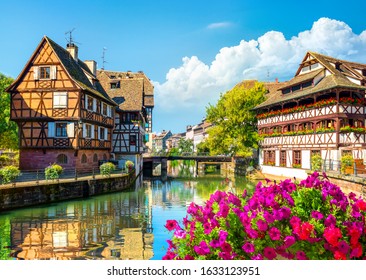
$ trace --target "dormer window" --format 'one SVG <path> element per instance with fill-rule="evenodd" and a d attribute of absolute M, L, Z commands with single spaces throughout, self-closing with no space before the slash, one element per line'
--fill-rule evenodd
<path fill-rule="evenodd" d="M 118 81 L 119 82 L 114 82 L 110 83 L 110 88 L 113 89 L 120 88 L 120 82 Z"/>

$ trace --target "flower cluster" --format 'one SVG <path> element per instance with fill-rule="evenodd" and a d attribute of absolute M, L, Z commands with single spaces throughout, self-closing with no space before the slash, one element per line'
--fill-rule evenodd
<path fill-rule="evenodd" d="M 267 186 L 259 182 L 251 196 L 244 192 L 241 196 L 220 191 L 215 192 L 203 206 L 191 203 L 187 210 L 188 215 L 183 220 L 182 227 L 176 220 L 168 220 L 165 227 L 174 234 L 172 239 L 168 241 L 169 246 L 163 259 L 205 259 L 216 260 L 251 259 L 255 260 L 266 259 L 296 259 L 300 260 L 311 259 L 365 259 L 366 241 L 366 202 L 352 193 L 345 195 L 338 186 L 331 183 L 324 174 L 322 179 L 316 171 L 306 179 L 299 183 L 288 179 L 276 184 L 267 180 Z"/>
<path fill-rule="evenodd" d="M 337 100 L 334 98 L 331 98 L 322 100 L 309 104 L 296 106 L 289 108 L 278 110 L 267 112 L 260 114 L 257 115 L 257 119 L 262 119 L 275 116 L 288 114 L 316 108 L 319 108 L 327 106 L 331 106 L 337 104 Z M 343 97 L 339 99 L 339 103 L 341 104 L 354 105 L 364 105 L 365 103 L 364 99 L 361 98 Z"/>
<path fill-rule="evenodd" d="M 349 132 L 362 133 L 366 133 L 366 129 L 363 127 L 357 127 L 346 125 L 348 126 L 344 126 L 340 128 L 340 132 L 347 132 L 345 133 Z"/>

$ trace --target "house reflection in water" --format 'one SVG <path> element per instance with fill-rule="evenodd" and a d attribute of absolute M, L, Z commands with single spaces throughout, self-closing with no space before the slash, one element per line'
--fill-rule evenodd
<path fill-rule="evenodd" d="M 134 195 L 122 194 L 118 196 L 114 196 L 112 200 L 104 199 L 98 199 L 92 200 L 87 203 L 83 202 L 67 203 L 58 206 L 39 209 L 25 217 L 11 219 L 11 242 L 13 246 L 13 256 L 19 259 L 55 259 L 59 260 L 68 259 L 149 259 L 153 257 L 152 241 L 153 243 L 151 208 L 151 192 L 149 187 L 142 192 L 138 191 Z"/>

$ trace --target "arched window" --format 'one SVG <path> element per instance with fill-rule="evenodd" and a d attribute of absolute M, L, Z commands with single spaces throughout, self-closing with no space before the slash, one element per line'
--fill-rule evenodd
<path fill-rule="evenodd" d="M 98 161 L 98 157 L 97 154 L 94 154 L 93 157 L 93 162 L 97 162 Z"/>
<path fill-rule="evenodd" d="M 87 157 L 84 153 L 81 158 L 81 163 L 83 163 L 83 164 L 87 163 Z"/>
<path fill-rule="evenodd" d="M 58 164 L 67 164 L 68 160 L 67 156 L 64 154 L 60 154 L 58 155 L 56 160 Z"/>

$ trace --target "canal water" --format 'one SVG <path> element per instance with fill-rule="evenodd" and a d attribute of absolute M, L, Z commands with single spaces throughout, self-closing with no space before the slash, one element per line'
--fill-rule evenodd
<path fill-rule="evenodd" d="M 133 188 L 127 191 L 80 200 L 76 200 L 17 210 L 0 213 L 0 259 L 126 259 L 139 260 L 160 259 L 164 256 L 167 246 L 167 241 L 171 236 L 164 226 L 167 219 L 176 219 L 180 221 L 185 217 L 187 207 L 192 201 L 198 204 L 203 204 L 216 189 L 241 193 L 246 189 L 253 189 L 255 185 L 244 178 L 236 178 L 215 172 L 193 177 L 193 170 L 185 168 L 180 165 L 169 169 L 170 174 L 162 179 L 140 177 Z M 170 175 L 176 176 L 173 180 Z"/>

